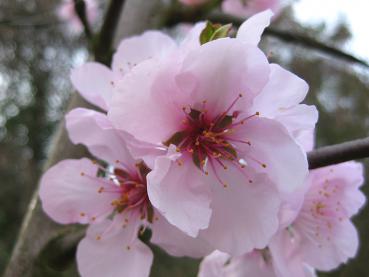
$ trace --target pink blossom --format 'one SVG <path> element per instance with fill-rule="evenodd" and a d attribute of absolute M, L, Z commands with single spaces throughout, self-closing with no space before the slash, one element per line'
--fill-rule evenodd
<path fill-rule="evenodd" d="M 133 159 L 126 146 L 125 141 L 126 135 L 116 130 L 112 127 L 105 114 L 86 109 L 77 108 L 66 115 L 66 124 L 72 142 L 85 144 L 91 153 L 100 160 L 105 161 L 108 165 L 84 158 L 79 160 L 64 160 L 50 168 L 43 176 L 41 181 L 40 196 L 44 211 L 55 221 L 62 224 L 80 223 L 89 225 L 86 235 L 78 245 L 77 255 L 78 269 L 82 276 L 149 276 L 150 269 L 153 259 L 152 250 L 138 239 L 138 234 L 148 228 L 153 231 L 152 242 L 157 244 L 173 255 L 179 256 L 184 255 L 199 257 L 210 252 L 210 248 L 206 242 L 192 239 L 168 223 L 158 210 L 153 207 L 148 198 L 146 176 L 150 169 L 141 161 Z"/>
<path fill-rule="evenodd" d="M 204 4 L 205 3 L 210 1 L 208 0 L 178 0 L 182 3 L 186 5 L 193 6 Z"/>
<path fill-rule="evenodd" d="M 63 0 L 61 4 L 58 6 L 57 13 L 58 16 L 61 20 L 66 22 L 69 29 L 72 33 L 77 34 L 81 32 L 82 30 L 82 25 L 75 11 L 74 5 L 74 1 L 72 0 Z M 84 0 L 86 7 L 86 12 L 87 18 L 90 23 L 94 23 L 96 21 L 98 13 L 98 5 L 96 0 Z"/>
<path fill-rule="evenodd" d="M 277 16 L 280 11 L 281 7 L 280 0 L 225 0 L 222 4 L 222 10 L 227 13 L 237 16 L 244 17 L 249 17 L 265 10 L 269 9 L 273 11 Z"/>
<path fill-rule="evenodd" d="M 72 71 L 71 76 L 71 80 L 74 87 L 88 102 L 106 111 L 107 111 L 110 100 L 117 83 L 129 72 L 136 66 L 142 62 L 153 59 L 154 60 L 161 59 L 174 53 L 178 50 L 179 45 L 171 38 L 162 32 L 156 31 L 146 31 L 143 35 L 135 36 L 122 40 L 116 52 L 113 57 L 112 65 L 111 69 L 99 63 L 93 62 L 88 62 Z M 199 36 L 206 23 L 199 23 L 194 26 L 180 42 L 180 46 L 184 52 L 200 46 Z"/>
<path fill-rule="evenodd" d="M 215 251 L 207 257 L 201 262 L 198 277 L 242 277 L 246 276 L 269 277 L 316 277 L 314 269 L 303 263 L 294 257 L 290 257 L 291 252 L 286 248 L 284 252 L 276 253 L 267 248 L 262 250 L 255 250 L 249 253 L 233 258 L 227 254 L 219 251 Z M 289 260 L 284 260 L 286 258 Z"/>
<path fill-rule="evenodd" d="M 172 153 L 151 158 L 150 167 L 154 168 L 148 175 L 148 195 L 153 206 L 159 210 L 169 222 L 193 237 L 199 236 L 215 248 L 236 255 L 258 248 L 264 248 L 279 228 L 278 214 L 281 201 L 281 194 L 294 191 L 302 186 L 307 173 L 307 163 L 305 154 L 292 136 L 306 129 L 313 128 L 316 121 L 316 109 L 299 104 L 307 93 L 307 84 L 298 77 L 276 65 L 270 65 L 265 56 L 257 47 L 264 28 L 269 24 L 272 13 L 268 11 L 249 19 L 241 26 L 236 39 L 226 38 L 213 41 L 201 46 L 191 40 L 186 46 L 186 40 L 178 46 L 168 39 L 160 39 L 163 49 L 169 49 L 155 54 L 129 68 L 116 83 L 112 98 L 109 105 L 108 116 L 116 128 L 126 131 L 139 141 L 152 145 Z M 153 45 L 152 40 L 147 38 L 146 45 Z M 143 40 L 135 39 L 143 47 Z M 313 111 L 306 116 L 306 110 Z M 129 145 L 132 151 L 136 151 L 133 146 Z M 272 94 L 277 90 L 278 97 Z M 129 51 L 135 52 L 132 46 Z"/>
<path fill-rule="evenodd" d="M 354 162 L 348 162 L 319 169 L 312 170 L 306 183 L 308 188 L 301 208 L 296 218 L 287 228 L 283 227 L 272 239 L 267 248 L 260 250 L 255 250 L 247 254 L 232 258 L 227 254 L 216 251 L 204 259 L 200 268 L 199 277 L 255 276 L 298 277 L 315 276 L 313 268 L 323 271 L 332 270 L 356 255 L 358 244 L 358 234 L 350 219 L 365 204 L 365 197 L 359 189 L 363 182 L 362 164 Z"/>

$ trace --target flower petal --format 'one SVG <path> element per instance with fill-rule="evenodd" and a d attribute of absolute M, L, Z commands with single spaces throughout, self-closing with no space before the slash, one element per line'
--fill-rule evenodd
<path fill-rule="evenodd" d="M 169 71 L 174 71 L 175 67 L 166 67 L 166 65 L 152 60 L 148 60 L 138 65 L 134 68 L 123 79 L 113 97 L 112 104 L 108 112 L 108 116 L 115 127 L 124 130 L 133 135 L 136 139 L 154 144 L 160 144 L 167 139 L 174 133 L 178 131 L 177 128 L 183 116 L 182 106 L 179 106 L 176 112 L 174 109 L 178 107 L 175 104 L 176 98 L 170 91 L 173 91 L 171 86 L 168 90 L 171 80 L 169 75 L 163 81 L 157 82 L 158 76 L 167 74 L 174 75 Z"/>
<path fill-rule="evenodd" d="M 283 126 L 274 120 L 259 117 L 255 117 L 247 121 L 235 132 L 234 136 L 239 139 L 250 141 L 250 146 L 246 144 L 238 144 L 237 147 L 243 153 L 243 157 L 247 162 L 251 166 L 258 171 L 267 173 L 269 177 L 278 187 L 283 192 L 290 192 L 302 186 L 308 174 L 308 165 L 306 155 L 302 149 L 294 140 Z"/>
<path fill-rule="evenodd" d="M 301 104 L 288 109 L 282 110 L 273 118 L 286 127 L 293 135 L 293 136 L 297 138 L 300 132 L 305 130 L 312 131 L 315 127 L 315 125 L 318 119 L 318 112 L 315 106 L 310 106 Z"/>
<path fill-rule="evenodd" d="M 177 47 L 173 39 L 166 35 L 162 32 L 156 31 L 147 31 L 140 36 L 135 36 L 122 40 L 116 52 L 113 57 L 112 68 L 115 74 L 125 74 L 131 70 L 135 66 L 143 61 L 153 58 L 159 58 L 167 56 L 170 52 L 176 49 Z"/>
<path fill-rule="evenodd" d="M 224 277 L 228 276 L 226 273 L 225 269 L 225 265 L 230 258 L 231 257 L 227 254 L 216 250 L 209 255 L 205 257 L 202 261 L 200 265 L 198 277 Z"/>
<path fill-rule="evenodd" d="M 65 160 L 60 162 L 49 169 L 43 176 L 41 180 L 40 195 L 44 211 L 54 220 L 61 224 L 78 223 L 88 223 L 94 221 L 98 221 L 110 214 L 113 210 L 110 202 L 120 197 L 113 193 L 98 193 L 99 189 L 102 185 L 107 186 L 106 182 L 101 178 L 96 177 L 98 169 L 97 166 L 87 159 L 81 159 L 79 160 Z"/>
<path fill-rule="evenodd" d="M 104 110 L 108 110 L 108 104 L 112 95 L 113 87 L 112 83 L 114 78 L 112 73 L 110 69 L 103 65 L 99 63 L 93 62 L 88 62 L 80 67 L 73 70 L 71 74 L 71 80 L 73 85 L 78 91 L 87 101 L 96 106 Z"/>
<path fill-rule="evenodd" d="M 331 270 L 337 267 L 342 263 L 346 263 L 349 258 L 355 257 L 358 249 L 359 244 L 358 235 L 357 231 L 355 227 L 349 220 L 345 220 L 336 228 L 336 232 L 335 237 L 323 244 L 321 242 L 313 241 L 307 237 L 302 241 L 301 250 L 304 260 L 311 266 L 319 270 L 326 271 Z"/>
<path fill-rule="evenodd" d="M 181 71 L 176 78 L 178 86 L 184 91 L 188 90 L 188 84 L 191 79 L 194 84 L 191 86 L 192 90 L 189 99 L 188 105 L 195 106 L 207 101 L 206 106 L 209 107 L 209 111 L 215 115 L 224 112 L 241 93 L 243 96 L 234 107 L 236 111 L 238 107 L 242 110 L 246 107 L 251 104 L 251 100 L 258 94 L 265 85 L 268 79 L 269 73 L 269 65 L 265 56 L 257 47 L 246 45 L 236 40 L 227 38 L 216 40 L 205 44 L 190 53 L 185 57 Z"/>
<path fill-rule="evenodd" d="M 186 256 L 195 258 L 199 258 L 203 257 L 208 254 L 213 250 L 206 241 L 200 238 L 194 238 L 187 235 L 171 224 L 157 211 L 155 214 L 155 220 L 151 226 L 152 232 L 151 242 L 159 246 L 171 255 L 178 257 Z"/>
<path fill-rule="evenodd" d="M 238 39 L 245 43 L 249 44 L 256 45 L 260 42 L 261 36 L 267 26 L 269 26 L 273 13 L 270 9 L 265 11 L 261 12 L 253 16 L 247 20 L 239 27 L 237 35 L 237 39 Z"/>
<path fill-rule="evenodd" d="M 303 80 L 294 74 L 284 69 L 276 64 L 270 64 L 270 74 L 268 82 L 259 95 L 255 99 L 253 105 L 254 112 L 259 111 L 263 115 L 268 117 L 272 117 L 276 115 L 279 110 L 286 109 L 294 106 L 298 104 L 303 101 L 307 93 L 309 88 L 307 83 Z"/>
<path fill-rule="evenodd" d="M 135 161 L 132 157 L 126 146 L 126 143 L 124 139 L 124 134 L 113 128 L 113 127 L 105 114 L 88 109 L 80 108 L 76 108 L 68 113 L 65 118 L 66 120 L 66 125 L 71 141 L 76 144 L 80 143 L 86 145 L 91 153 L 98 158 L 108 162 L 113 165 L 118 161 L 119 161 L 128 167 L 127 170 L 135 171 L 134 164 L 135 166 Z"/>
<path fill-rule="evenodd" d="M 201 236 L 217 249 L 235 256 L 248 252 L 255 248 L 264 248 L 278 229 L 278 212 L 280 205 L 280 201 L 279 194 L 274 185 L 264 174 L 255 175 L 252 171 L 229 166 L 227 170 L 218 167 L 217 173 L 220 179 L 228 181 L 226 189 L 210 171 L 209 178 L 212 178 L 213 192 L 211 207 L 213 211 L 208 229 L 201 231 Z"/>
<path fill-rule="evenodd" d="M 107 276 L 111 277 L 130 276 L 149 276 L 151 266 L 153 259 L 153 255 L 149 247 L 140 241 L 137 237 L 137 232 L 135 233 L 136 237 L 132 240 L 132 233 L 123 228 L 116 223 L 112 228 L 109 224 L 108 220 L 98 225 L 91 225 L 88 230 L 86 237 L 79 243 L 77 251 L 77 259 L 79 272 L 82 276 L 95 277 Z M 101 232 L 106 232 L 107 228 L 110 228 L 109 235 L 100 237 Z"/>
<path fill-rule="evenodd" d="M 211 211 L 209 207 L 210 203 L 210 191 L 200 171 L 193 165 L 192 161 L 185 162 L 183 165 L 179 165 L 169 157 L 163 156 L 156 159 L 154 169 L 147 176 L 149 198 L 154 207 L 156 207 L 169 222 L 177 227 L 184 232 L 193 237 L 196 237 L 200 229 L 206 228 L 209 222 Z"/>

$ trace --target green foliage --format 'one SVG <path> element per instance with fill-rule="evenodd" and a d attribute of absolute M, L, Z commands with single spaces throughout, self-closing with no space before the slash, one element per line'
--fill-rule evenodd
<path fill-rule="evenodd" d="M 200 37 L 200 41 L 201 45 L 214 40 L 227 37 L 232 27 L 232 24 L 222 25 L 218 24 L 214 24 L 208 21 L 207 22 L 205 29 L 201 32 Z"/>

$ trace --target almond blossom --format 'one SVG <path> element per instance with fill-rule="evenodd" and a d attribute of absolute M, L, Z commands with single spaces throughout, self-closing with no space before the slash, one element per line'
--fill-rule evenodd
<path fill-rule="evenodd" d="M 58 7 L 57 11 L 56 12 L 58 16 L 61 20 L 65 21 L 67 25 L 70 32 L 76 34 L 80 33 L 82 30 L 82 25 L 79 18 L 76 13 L 74 5 L 75 5 L 73 0 L 63 0 Z M 84 0 L 86 7 L 86 12 L 87 18 L 89 22 L 93 22 L 97 19 L 98 11 L 98 4 L 96 0 Z"/>
<path fill-rule="evenodd" d="M 361 164 L 354 162 L 348 162 L 337 165 L 312 170 L 306 183 L 308 188 L 301 209 L 293 222 L 286 228 L 282 228 L 273 238 L 267 248 L 232 258 L 227 254 L 216 251 L 203 260 L 198 277 L 233 276 L 268 276 L 285 277 L 314 276 L 313 268 L 323 271 L 328 271 L 336 268 L 355 256 L 358 248 L 358 234 L 350 219 L 365 204 L 365 197 L 359 189 L 363 182 L 363 173 Z"/>
<path fill-rule="evenodd" d="M 66 124 L 72 142 L 85 144 L 91 153 L 100 160 L 96 161 L 85 158 L 77 160 L 64 160 L 50 168 L 43 176 L 41 182 L 40 195 L 43 209 L 52 219 L 61 224 L 70 224 L 77 223 L 89 225 L 86 235 L 78 245 L 77 254 L 78 269 L 82 276 L 149 276 L 150 269 L 153 258 L 151 250 L 137 237 L 149 227 L 153 233 L 151 241 L 166 249 L 170 254 L 179 256 L 186 255 L 199 258 L 211 250 L 206 243 L 199 240 L 194 240 L 168 223 L 158 210 L 153 207 L 148 197 L 146 176 L 150 170 L 143 161 L 134 159 L 129 152 L 125 143 L 125 135 L 112 127 L 105 114 L 86 109 L 78 108 L 68 113 L 66 117 Z"/>
<path fill-rule="evenodd" d="M 222 4 L 222 10 L 227 13 L 237 16 L 244 17 L 249 17 L 265 10 L 269 9 L 273 11 L 277 16 L 280 11 L 281 7 L 280 0 L 225 0 Z"/>
<path fill-rule="evenodd" d="M 137 64 L 126 73 L 121 80 L 116 80 L 108 111 L 108 117 L 116 128 L 126 131 L 141 143 L 163 150 L 176 148 L 176 155 L 161 154 L 154 156 L 141 156 L 153 170 L 147 175 L 148 195 L 153 206 L 158 209 L 169 222 L 191 236 L 201 238 L 217 249 L 236 255 L 266 246 L 279 227 L 279 208 L 281 204 L 281 195 L 295 190 L 302 186 L 307 175 L 307 162 L 305 153 L 292 136 L 307 128 L 313 128 L 317 118 L 315 108 L 299 104 L 307 93 L 307 84 L 298 77 L 276 65 L 269 64 L 265 55 L 256 47 L 264 29 L 269 23 L 272 13 L 267 10 L 245 22 L 240 28 L 236 38 L 219 39 L 202 45 L 190 44 L 186 47 L 162 38 L 162 49 L 175 46 L 173 50 L 160 52 L 164 55 L 153 55 Z M 136 154 L 141 153 L 140 146 L 129 144 L 131 151 Z M 147 40 L 146 44 L 153 45 L 153 41 Z M 278 90 L 278 98 L 272 94 Z"/>

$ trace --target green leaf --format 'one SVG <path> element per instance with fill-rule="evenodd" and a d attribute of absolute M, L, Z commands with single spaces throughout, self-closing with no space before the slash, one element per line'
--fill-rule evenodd
<path fill-rule="evenodd" d="M 215 31 L 212 35 L 210 39 L 210 41 L 217 40 L 215 39 L 223 38 L 227 37 L 232 27 L 232 24 L 226 24 L 228 25 L 224 25 L 217 29 Z"/>
<path fill-rule="evenodd" d="M 200 44 L 202 45 L 210 41 L 217 40 L 215 39 L 223 38 L 227 37 L 232 27 L 232 24 L 222 25 L 218 24 L 214 24 L 208 21 L 207 20 L 206 26 L 200 35 Z"/>

